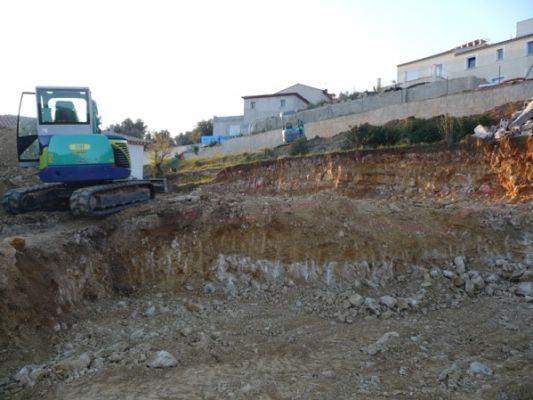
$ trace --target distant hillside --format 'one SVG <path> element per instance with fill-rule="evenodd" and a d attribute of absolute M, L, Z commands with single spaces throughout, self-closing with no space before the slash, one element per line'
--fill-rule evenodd
<path fill-rule="evenodd" d="M 0 128 L 16 128 L 17 118 L 17 116 L 13 115 L 0 115 Z"/>
<path fill-rule="evenodd" d="M 0 126 L 0 166 L 17 166 L 16 141 L 16 137 L 15 128 L 7 128 Z"/>

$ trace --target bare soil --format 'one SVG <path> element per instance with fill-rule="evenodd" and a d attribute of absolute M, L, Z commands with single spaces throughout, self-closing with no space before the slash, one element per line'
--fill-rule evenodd
<path fill-rule="evenodd" d="M 160 196 L 156 201 L 104 219 L 75 219 L 67 213 L 32 213 L 20 216 L 0 215 L 0 397 L 12 399 L 430 399 L 530 399 L 533 392 L 533 292 L 533 204 L 530 197 L 533 144 L 525 140 L 494 145 L 434 146 L 420 149 L 346 153 L 281 160 L 227 169 L 219 174 L 216 183 L 190 192 Z M 165 350 L 176 359 L 175 367 L 149 368 L 155 352 Z"/>

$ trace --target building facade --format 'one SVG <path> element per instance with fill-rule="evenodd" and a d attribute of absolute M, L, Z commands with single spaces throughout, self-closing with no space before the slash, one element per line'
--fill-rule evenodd
<path fill-rule="evenodd" d="M 533 78 L 533 18 L 517 22 L 517 30 L 516 37 L 508 40 L 492 44 L 486 40 L 480 39 L 469 42 L 458 47 L 444 52 L 420 59 L 397 65 L 397 81 L 400 86 L 407 87 L 421 83 L 430 82 L 438 80 L 473 76 L 484 79 L 490 84 L 497 84 L 511 79 L 522 78 Z"/>
<path fill-rule="evenodd" d="M 239 116 L 217 117 L 213 117 L 213 135 L 228 136 L 232 136 L 245 135 L 258 130 L 264 125 L 265 127 L 274 126 L 279 122 L 280 113 L 293 113 L 304 109 L 313 104 L 318 104 L 324 102 L 330 102 L 332 99 L 331 95 L 325 90 L 301 84 L 296 84 L 287 88 L 272 94 L 242 96 L 244 104 L 243 115 Z"/>

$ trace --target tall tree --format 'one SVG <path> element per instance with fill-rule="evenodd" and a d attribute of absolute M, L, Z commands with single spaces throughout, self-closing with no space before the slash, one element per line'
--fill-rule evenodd
<path fill-rule="evenodd" d="M 169 159 L 172 153 L 173 140 L 167 130 L 163 130 L 159 132 L 154 132 L 152 135 L 152 142 L 149 147 L 151 160 L 152 169 L 152 173 L 157 177 L 163 177 L 164 173 L 162 167 L 165 162 Z"/>
<path fill-rule="evenodd" d="M 213 121 L 214 120 L 211 119 L 207 120 L 203 120 L 197 123 L 195 128 L 193 129 L 191 138 L 194 143 L 199 143 L 201 140 L 201 136 L 212 136 L 213 134 Z"/>
<path fill-rule="evenodd" d="M 144 138 L 147 133 L 148 128 L 146 124 L 144 123 L 142 119 L 138 119 L 137 118 L 135 122 L 128 118 L 119 124 L 114 124 L 110 125 L 107 129 L 113 131 L 117 133 L 123 133 L 123 134 L 139 138 Z"/>
<path fill-rule="evenodd" d="M 192 137 L 192 133 L 193 132 L 189 131 L 185 133 L 181 133 L 177 136 L 175 138 L 176 145 L 181 146 L 183 146 L 193 144 Z"/>

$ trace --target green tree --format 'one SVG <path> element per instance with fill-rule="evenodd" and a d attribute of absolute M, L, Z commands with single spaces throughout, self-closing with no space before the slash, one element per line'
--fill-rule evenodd
<path fill-rule="evenodd" d="M 160 178 L 164 176 L 164 173 L 162 167 L 172 154 L 173 140 L 170 134 L 167 130 L 163 130 L 159 132 L 154 132 L 152 136 L 153 140 L 150 146 L 149 146 L 152 170 L 152 174 L 156 177 Z"/>
<path fill-rule="evenodd" d="M 193 135 L 192 131 L 189 131 L 185 133 L 181 133 L 177 136 L 175 138 L 176 145 L 181 146 L 183 146 L 193 144 L 192 135 Z"/>
<path fill-rule="evenodd" d="M 148 129 L 147 125 L 141 120 L 143 119 L 138 119 L 137 118 L 135 122 L 128 118 L 119 124 L 114 124 L 110 125 L 107 129 L 108 130 L 139 138 L 144 138 L 147 133 Z"/>
<path fill-rule="evenodd" d="M 193 129 L 192 134 L 191 140 L 195 143 L 199 143 L 201 141 L 201 137 L 204 136 L 212 136 L 213 134 L 213 121 L 214 120 L 211 119 L 207 120 L 203 120 L 197 123 L 195 128 Z"/>

